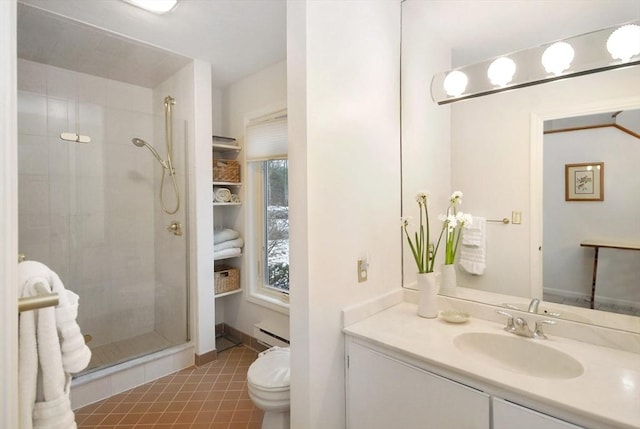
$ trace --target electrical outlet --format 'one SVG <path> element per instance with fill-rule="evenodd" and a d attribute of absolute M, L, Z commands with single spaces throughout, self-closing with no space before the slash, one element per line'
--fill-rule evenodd
<path fill-rule="evenodd" d="M 521 224 L 521 212 L 519 211 L 512 211 L 512 224 Z"/>
<path fill-rule="evenodd" d="M 368 264 L 366 260 L 367 259 L 361 259 L 357 261 L 358 283 L 359 281 L 359 283 L 367 281 L 368 277 Z"/>

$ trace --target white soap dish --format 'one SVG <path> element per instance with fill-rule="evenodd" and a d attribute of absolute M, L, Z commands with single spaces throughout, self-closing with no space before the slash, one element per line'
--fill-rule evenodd
<path fill-rule="evenodd" d="M 446 322 L 453 323 L 463 323 L 468 321 L 470 317 L 468 313 L 456 310 L 445 310 L 441 312 L 441 316 Z"/>

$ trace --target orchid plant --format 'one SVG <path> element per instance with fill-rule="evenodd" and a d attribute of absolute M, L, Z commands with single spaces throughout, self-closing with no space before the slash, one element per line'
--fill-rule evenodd
<path fill-rule="evenodd" d="M 434 269 L 436 255 L 443 236 L 446 236 L 445 265 L 453 264 L 460 239 L 461 230 L 464 225 L 472 222 L 471 215 L 462 213 L 457 211 L 456 206 L 461 203 L 462 192 L 456 191 L 451 195 L 447 214 L 440 217 L 443 223 L 437 242 L 434 246 L 430 239 L 429 215 L 427 206 L 428 194 L 425 192 L 419 192 L 416 197 L 416 201 L 419 207 L 420 219 L 418 230 L 414 233 L 413 237 L 409 234 L 408 229 L 412 219 L 407 216 L 401 218 L 402 227 L 418 269 L 418 273 L 431 273 Z"/>
<path fill-rule="evenodd" d="M 445 246 L 445 265 L 450 265 L 454 263 L 462 232 L 462 228 L 466 225 L 471 225 L 473 221 L 472 215 L 457 211 L 457 205 L 461 204 L 462 192 L 456 190 L 451 196 L 449 206 L 446 215 L 441 215 L 440 219 L 443 223 L 443 232 L 446 231 Z"/>

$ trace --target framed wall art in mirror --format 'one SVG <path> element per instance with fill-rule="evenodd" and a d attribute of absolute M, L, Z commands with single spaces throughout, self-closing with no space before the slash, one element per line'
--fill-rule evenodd
<path fill-rule="evenodd" d="M 565 164 L 565 201 L 604 201 L 604 162 L 593 162 L 589 163 Z"/>

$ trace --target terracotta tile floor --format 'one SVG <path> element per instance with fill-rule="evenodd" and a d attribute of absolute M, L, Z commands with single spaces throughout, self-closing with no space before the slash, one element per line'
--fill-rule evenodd
<path fill-rule="evenodd" d="M 244 346 L 238 346 L 219 353 L 217 361 L 202 366 L 183 370 L 75 411 L 78 429 L 132 429 L 167 429 L 171 428 L 192 429 L 260 429 L 263 412 L 254 406 L 247 393 L 246 374 L 249 366 L 257 358 L 257 352 Z"/>

